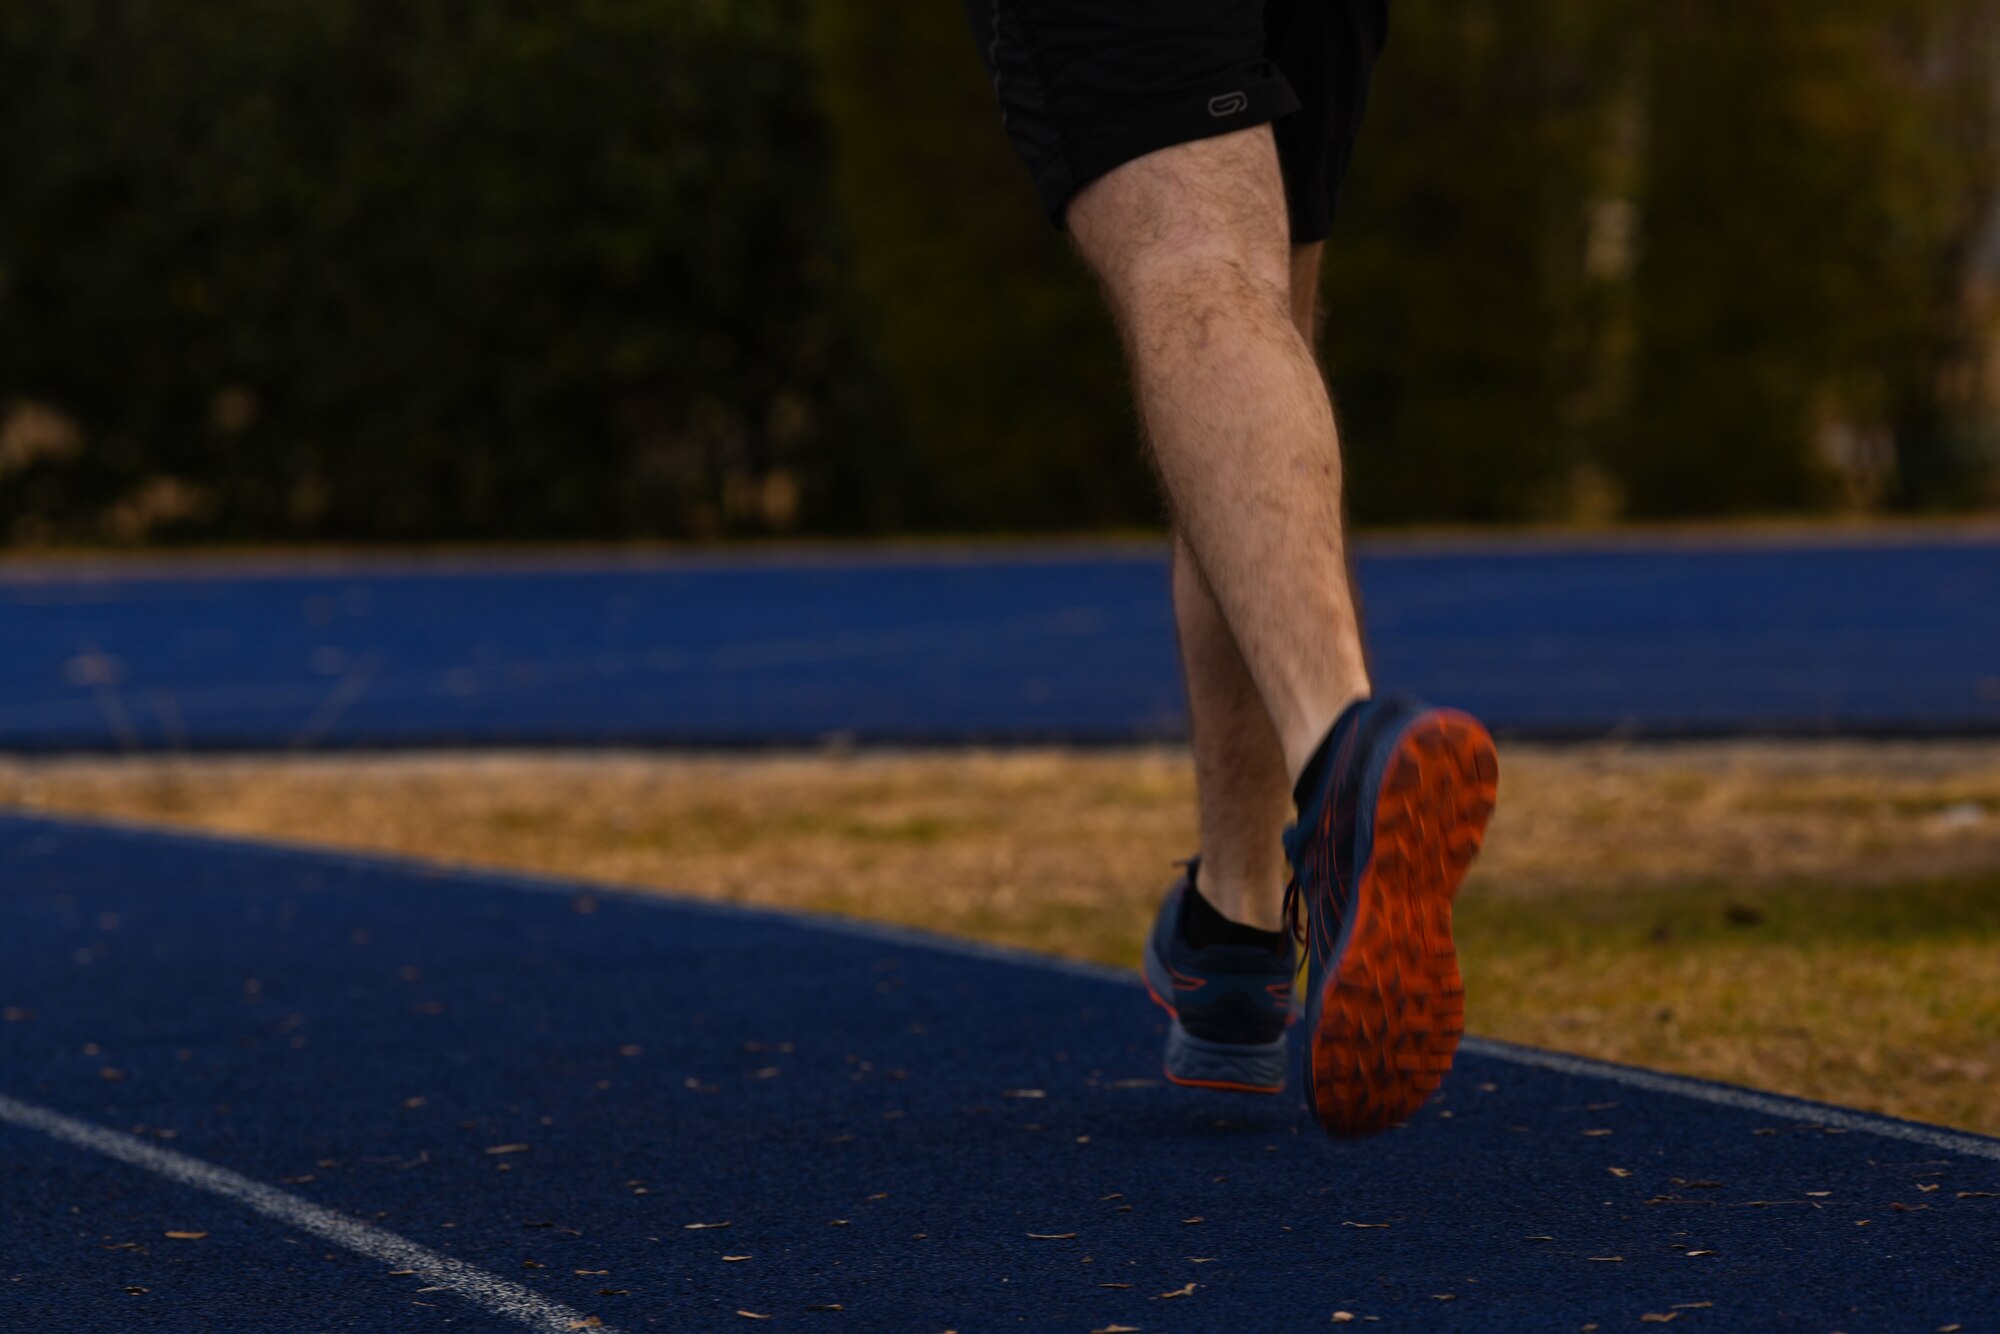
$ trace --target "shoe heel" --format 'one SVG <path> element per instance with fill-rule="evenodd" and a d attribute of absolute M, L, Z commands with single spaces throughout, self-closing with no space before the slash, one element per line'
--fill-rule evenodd
<path fill-rule="evenodd" d="M 1274 1095 L 1283 1091 L 1286 1082 L 1287 1048 L 1283 1035 L 1269 1044 L 1246 1045 L 1208 1042 L 1188 1034 L 1177 1020 L 1170 1025 L 1164 1067 L 1167 1078 L 1178 1085 Z"/>

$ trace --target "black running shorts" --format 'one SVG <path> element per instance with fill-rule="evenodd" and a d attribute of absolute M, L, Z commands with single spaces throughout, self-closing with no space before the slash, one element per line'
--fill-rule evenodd
<path fill-rule="evenodd" d="M 1325 238 L 1362 116 L 1371 72 L 1386 37 L 1388 0 L 966 0 L 967 12 L 1001 104 L 1003 122 L 1032 173 L 1051 220 L 1060 228 L 1067 204 L 1084 185 L 1127 161 L 1172 145 L 1272 122 L 1286 184 L 1293 242 L 1301 244 Z"/>

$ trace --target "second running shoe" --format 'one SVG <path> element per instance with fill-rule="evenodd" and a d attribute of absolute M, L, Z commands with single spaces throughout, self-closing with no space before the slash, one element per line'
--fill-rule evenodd
<path fill-rule="evenodd" d="M 1186 919 L 1190 896 L 1196 894 L 1199 858 L 1185 862 L 1185 873 L 1167 890 L 1144 951 L 1144 975 L 1149 995 L 1172 1016 L 1164 1063 L 1166 1078 L 1179 1085 L 1244 1092 L 1279 1093 L 1285 1087 L 1287 1062 L 1286 1030 L 1290 1020 L 1295 954 L 1289 934 L 1273 950 L 1251 945 L 1211 943 L 1197 947 L 1187 938 Z"/>

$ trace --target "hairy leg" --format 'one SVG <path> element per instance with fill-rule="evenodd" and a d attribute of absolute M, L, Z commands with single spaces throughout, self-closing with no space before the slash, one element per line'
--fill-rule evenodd
<path fill-rule="evenodd" d="M 1268 126 L 1171 147 L 1128 163 L 1087 186 L 1070 205 L 1066 221 L 1080 251 L 1103 285 L 1127 345 L 1141 416 L 1180 534 L 1205 578 L 1273 728 L 1289 784 L 1345 705 L 1369 690 L 1341 531 L 1340 459 L 1332 408 L 1316 357 L 1296 325 L 1286 210 L 1276 154 Z"/>
<path fill-rule="evenodd" d="M 1290 786 L 1279 740 L 1234 637 L 1187 543 L 1176 536 L 1173 545 L 1173 594 L 1179 643 L 1190 707 L 1191 745 L 1196 769 L 1202 861 L 1201 894 L 1228 919 L 1271 931 L 1281 926 L 1283 889 L 1287 873 L 1279 835 L 1290 816 Z M 1322 246 L 1317 243 L 1292 248 L 1290 289 L 1293 324 L 1311 348 L 1318 345 L 1316 306 Z"/>

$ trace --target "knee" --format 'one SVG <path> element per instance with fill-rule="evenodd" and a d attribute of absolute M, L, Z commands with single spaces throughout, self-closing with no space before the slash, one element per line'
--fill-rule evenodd
<path fill-rule="evenodd" d="M 1122 307 L 1167 303 L 1177 306 L 1265 304 L 1289 314 L 1291 297 L 1287 272 L 1254 249 L 1237 243 L 1234 237 L 1194 236 L 1171 238 L 1135 249 L 1113 273 L 1100 275 Z"/>
<path fill-rule="evenodd" d="M 1092 264 L 1116 317 L 1132 333 L 1134 326 L 1157 327 L 1161 320 L 1197 327 L 1246 315 L 1289 320 L 1292 300 L 1287 266 L 1236 235 L 1175 225 L 1129 238 L 1107 262 Z"/>

